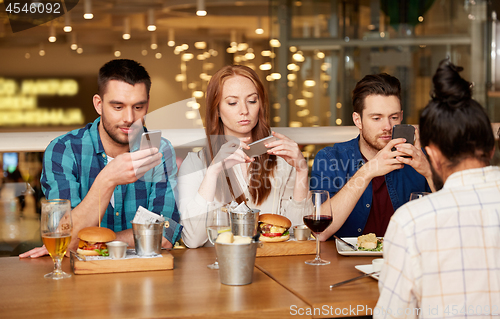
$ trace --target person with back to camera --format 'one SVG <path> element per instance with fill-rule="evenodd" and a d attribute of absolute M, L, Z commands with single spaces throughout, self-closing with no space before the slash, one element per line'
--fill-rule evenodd
<path fill-rule="evenodd" d="M 255 71 L 245 66 L 235 65 L 224 67 L 215 73 L 208 84 L 206 96 L 206 132 L 209 145 L 197 153 L 189 153 L 179 169 L 178 183 L 179 197 L 179 209 L 181 213 L 182 237 L 187 247 L 194 248 L 204 245 L 208 239 L 205 224 L 207 203 L 215 201 L 223 205 L 230 202 L 234 198 L 240 203 L 246 200 L 248 207 L 259 209 L 263 212 L 279 213 L 278 208 L 282 198 L 286 216 L 295 224 L 302 223 L 302 209 L 305 205 L 308 188 L 308 166 L 297 144 L 282 134 L 271 132 L 278 140 L 266 144 L 267 153 L 251 159 L 242 150 L 249 149 L 248 144 L 270 135 L 271 130 L 268 121 L 269 107 L 267 95 L 263 85 Z"/>
<path fill-rule="evenodd" d="M 384 254 L 385 264 L 382 268 L 379 283 L 380 298 L 373 313 L 375 318 L 442 318 L 446 317 L 465 318 L 492 318 L 500 315 L 500 167 L 489 165 L 493 155 L 495 141 L 490 121 L 483 107 L 472 98 L 471 85 L 458 74 L 463 68 L 457 67 L 447 60 L 442 60 L 433 78 L 434 88 L 431 99 L 420 116 L 421 143 L 428 155 L 437 192 L 406 204 L 397 210 L 391 220 L 384 241 Z"/>
<path fill-rule="evenodd" d="M 401 107 L 401 86 L 398 79 L 386 73 L 372 75 L 368 75 L 358 82 L 353 90 L 352 99 L 354 111 L 352 115 L 354 124 L 359 128 L 359 134 L 357 138 L 320 150 L 315 157 L 311 175 L 311 189 L 328 190 L 332 198 L 330 202 L 334 216 L 333 222 L 320 236 L 320 240 L 326 240 L 334 234 L 340 237 L 354 237 L 374 232 L 378 237 L 384 235 L 391 216 L 395 210 L 408 201 L 412 192 L 429 192 L 432 188 L 432 176 L 429 164 L 420 147 L 417 129 L 415 133 L 415 145 L 405 143 L 405 139 L 401 138 L 392 139 L 392 130 L 394 125 L 401 124 L 403 115 Z M 397 151 L 391 151 L 394 146 Z"/>

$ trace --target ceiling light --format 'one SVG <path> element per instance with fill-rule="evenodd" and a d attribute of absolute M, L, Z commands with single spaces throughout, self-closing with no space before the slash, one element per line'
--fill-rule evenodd
<path fill-rule="evenodd" d="M 125 40 L 129 40 L 131 38 L 130 29 L 130 19 L 129 17 L 125 17 L 124 20 L 124 29 L 122 37 Z"/>
<path fill-rule="evenodd" d="M 76 50 L 78 47 L 76 38 L 76 34 L 74 31 L 71 35 L 71 47 L 70 45 L 71 50 Z"/>
<path fill-rule="evenodd" d="M 204 95 L 203 91 L 194 91 L 192 95 L 193 97 L 198 98 L 203 98 L 204 96 Z"/>
<path fill-rule="evenodd" d="M 82 54 L 83 53 L 83 49 L 84 48 L 81 47 L 77 48 L 76 52 L 79 54 Z"/>
<path fill-rule="evenodd" d="M 297 62 L 304 62 L 305 59 L 303 55 L 299 53 L 294 53 L 296 54 L 293 54 L 292 58 Z"/>
<path fill-rule="evenodd" d="M 174 29 L 169 29 L 168 38 L 168 46 L 171 47 L 175 46 L 175 33 Z"/>
<path fill-rule="evenodd" d="M 245 54 L 245 58 L 248 60 L 251 60 L 255 58 L 255 54 L 251 52 L 249 52 Z"/>
<path fill-rule="evenodd" d="M 162 58 L 162 54 L 159 52 L 158 51 L 155 55 L 156 60 L 157 59 L 161 59 Z"/>
<path fill-rule="evenodd" d="M 279 73 L 272 73 L 271 75 L 274 80 L 278 80 L 281 79 L 281 74 Z"/>
<path fill-rule="evenodd" d="M 147 28 L 148 31 L 152 31 L 151 32 L 156 30 L 155 20 L 155 16 L 154 11 L 153 9 L 148 9 L 147 18 L 148 25 Z"/>
<path fill-rule="evenodd" d="M 195 42 L 194 45 L 196 49 L 200 49 L 203 50 L 205 49 L 207 44 L 205 43 L 207 42 L 202 41 L 200 42 Z"/>
<path fill-rule="evenodd" d="M 52 22 L 50 27 L 49 28 L 49 36 L 48 41 L 52 43 L 55 42 L 56 42 L 57 38 L 56 37 L 56 33 L 55 29 L 54 22 Z"/>
<path fill-rule="evenodd" d="M 26 59 L 29 59 L 31 57 L 30 53 L 26 53 L 25 56 Z"/>
<path fill-rule="evenodd" d="M 66 12 L 64 16 L 65 16 L 65 26 L 63 27 L 63 31 L 66 32 L 70 32 L 72 31 L 71 22 L 71 15 L 69 11 L 67 12 Z"/>
<path fill-rule="evenodd" d="M 155 32 L 154 31 L 151 35 L 151 42 L 150 46 L 153 50 L 157 49 L 158 45 L 157 44 L 157 36 Z"/>
<path fill-rule="evenodd" d="M 83 14 L 84 19 L 93 19 L 92 9 L 92 5 L 91 0 L 84 0 L 84 16 Z"/>
<path fill-rule="evenodd" d="M 121 55 L 121 51 L 117 50 L 114 51 L 114 56 L 116 57 L 120 57 Z"/>
<path fill-rule="evenodd" d="M 277 39 L 271 39 L 269 42 L 271 47 L 280 47 L 281 45 L 280 41 Z"/>
<path fill-rule="evenodd" d="M 187 50 L 189 47 L 189 45 L 187 44 L 182 44 L 181 46 L 182 50 Z"/>
<path fill-rule="evenodd" d="M 141 54 L 144 56 L 146 56 L 148 52 L 146 49 L 142 49 Z"/>
<path fill-rule="evenodd" d="M 316 84 L 317 83 L 313 80 L 308 80 L 304 81 L 304 86 L 309 87 L 314 87 Z"/>
<path fill-rule="evenodd" d="M 267 62 L 268 63 L 261 64 L 259 67 L 259 69 L 264 71 L 267 70 L 271 70 L 272 68 L 272 67 L 271 63 Z"/>
<path fill-rule="evenodd" d="M 192 60 L 194 57 L 195 56 L 191 53 L 185 53 L 183 54 L 181 59 L 186 62 Z"/>
<path fill-rule="evenodd" d="M 196 15 L 199 16 L 206 16 L 207 14 L 206 10 L 205 9 L 205 0 L 197 0 L 197 8 Z"/>
<path fill-rule="evenodd" d="M 263 50 L 261 53 L 262 56 L 266 56 L 267 57 L 271 56 L 272 52 L 269 50 Z"/>
<path fill-rule="evenodd" d="M 257 20 L 257 28 L 255 29 L 255 33 L 260 35 L 264 33 L 264 31 L 262 27 L 261 17 L 258 17 Z"/>

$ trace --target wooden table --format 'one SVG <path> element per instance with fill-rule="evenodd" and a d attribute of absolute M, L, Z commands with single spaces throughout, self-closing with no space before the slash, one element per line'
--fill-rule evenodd
<path fill-rule="evenodd" d="M 313 314 L 310 305 L 317 306 L 325 304 L 340 307 L 355 306 L 359 304 L 374 305 L 378 296 L 376 281 L 368 277 L 330 292 L 328 285 L 360 274 L 353 265 L 371 262 L 371 258 L 349 257 L 338 256 L 331 243 L 325 243 L 323 257 L 333 262 L 328 266 L 310 266 L 302 263 L 313 255 L 257 258 L 252 284 L 243 286 L 228 286 L 220 284 L 217 271 L 205 267 L 215 260 L 214 248 L 204 248 L 172 251 L 174 258 L 174 270 L 93 275 L 74 275 L 68 279 L 57 281 L 45 279 L 43 275 L 51 271 L 53 263 L 49 257 L 34 259 L 19 259 L 15 257 L 0 258 L 0 318 L 183 318 L 187 317 L 202 318 L 275 318 L 290 317 L 310 318 L 310 315 L 298 316 L 299 312 Z M 63 261 L 63 271 L 70 272 L 69 257 Z"/>
<path fill-rule="evenodd" d="M 370 264 L 374 257 L 342 256 L 337 253 L 334 241 L 321 243 L 321 258 L 330 261 L 329 265 L 318 266 L 306 265 L 304 261 L 313 259 L 314 255 L 308 255 L 281 257 L 273 257 L 257 258 L 256 267 L 268 274 L 312 307 L 313 311 L 316 310 L 316 314 L 312 313 L 314 318 L 344 317 L 351 316 L 364 316 L 371 315 L 379 296 L 378 283 L 375 279 L 368 277 L 331 289 L 328 287 L 332 284 L 358 276 L 363 274 L 355 269 L 355 265 Z M 299 313 L 292 309 L 292 313 Z M 286 257 L 286 262 L 282 259 Z"/>

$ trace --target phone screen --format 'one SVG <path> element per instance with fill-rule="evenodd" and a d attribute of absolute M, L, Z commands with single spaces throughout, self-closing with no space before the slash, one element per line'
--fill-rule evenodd
<path fill-rule="evenodd" d="M 140 150 L 148 149 L 151 148 L 155 148 L 159 149 L 160 148 L 161 140 L 161 131 L 157 130 L 159 131 L 151 131 L 142 133 L 140 145 Z"/>
<path fill-rule="evenodd" d="M 250 157 L 256 157 L 260 155 L 265 154 L 267 151 L 267 147 L 266 149 L 265 144 L 275 141 L 277 138 L 271 135 L 271 136 L 266 137 L 250 144 L 249 145 L 250 149 L 247 150 L 245 149 L 242 150 Z"/>
<path fill-rule="evenodd" d="M 392 135 L 392 139 L 400 138 L 404 138 L 406 139 L 406 143 L 414 144 L 415 130 L 414 126 L 406 124 L 399 124 L 401 125 L 397 125 L 393 126 Z M 396 151 L 396 147 L 395 149 L 393 146 L 392 151 Z M 402 156 L 407 158 L 410 156 Z"/>

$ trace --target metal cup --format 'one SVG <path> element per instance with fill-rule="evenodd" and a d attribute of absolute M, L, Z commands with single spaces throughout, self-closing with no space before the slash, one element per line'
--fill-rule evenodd
<path fill-rule="evenodd" d="M 120 241 L 111 241 L 113 242 L 109 242 L 106 244 L 108 248 L 109 254 L 109 256 L 113 259 L 120 259 L 125 258 L 126 254 L 127 247 L 127 243 Z"/>
<path fill-rule="evenodd" d="M 256 209 L 251 209 L 253 211 L 244 213 L 236 212 L 231 212 L 231 228 L 234 236 L 235 235 L 252 237 L 256 235 L 257 231 L 260 210 Z"/>
<path fill-rule="evenodd" d="M 297 241 L 303 241 L 308 240 L 311 234 L 311 231 L 307 226 L 303 225 L 298 225 L 293 227 L 294 235 L 294 236 Z"/>
<path fill-rule="evenodd" d="M 163 227 L 165 223 L 158 223 L 142 224 L 132 223 L 132 227 L 133 231 L 136 254 L 139 256 L 153 256 L 161 253 L 161 247 L 163 231 Z"/>
<path fill-rule="evenodd" d="M 256 254 L 258 243 L 254 242 L 249 244 L 233 244 L 217 243 L 216 241 L 215 246 L 219 267 L 219 273 L 220 283 L 227 285 L 246 285 L 252 283 Z"/>

